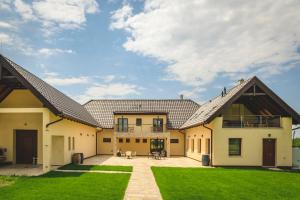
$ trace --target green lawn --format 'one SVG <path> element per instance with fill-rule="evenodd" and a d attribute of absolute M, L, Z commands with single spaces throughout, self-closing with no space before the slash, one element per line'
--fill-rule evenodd
<path fill-rule="evenodd" d="M 236 200 L 241 199 L 246 200 L 259 199 L 263 200 L 286 199 L 300 199 L 300 173 L 290 172 L 278 172 L 260 169 L 238 169 L 216 168 L 175 168 L 151 167 L 157 183 L 159 187 L 164 200 L 187 200 L 216 199 L 221 200 L 225 199 L 232 200 Z"/>
<path fill-rule="evenodd" d="M 293 147 L 297 147 L 300 148 L 300 138 L 295 138 L 293 142 Z"/>
<path fill-rule="evenodd" d="M 12 177 L 14 182 L 6 185 L 0 186 L 0 199 L 19 200 L 78 200 L 82 199 L 86 200 L 95 199 L 119 200 L 123 199 L 124 194 L 131 174 L 107 174 L 101 173 L 57 172 L 50 172 L 44 175 L 36 177 Z M 10 177 L 6 177 L 0 176 L 0 181 L 7 182 L 6 179 L 10 179 Z"/>
<path fill-rule="evenodd" d="M 118 166 L 100 165 L 79 165 L 70 164 L 63 166 L 58 169 L 65 170 L 85 170 L 108 171 L 117 171 L 132 172 L 133 167 L 131 166 Z"/>

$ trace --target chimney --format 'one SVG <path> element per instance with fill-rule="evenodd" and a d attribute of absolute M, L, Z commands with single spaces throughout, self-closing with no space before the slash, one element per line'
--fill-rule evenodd
<path fill-rule="evenodd" d="M 180 100 L 183 100 L 184 99 L 184 95 L 182 93 L 180 96 Z"/>
<path fill-rule="evenodd" d="M 242 77 L 239 81 L 238 79 L 239 84 L 241 84 L 245 81 Z"/>

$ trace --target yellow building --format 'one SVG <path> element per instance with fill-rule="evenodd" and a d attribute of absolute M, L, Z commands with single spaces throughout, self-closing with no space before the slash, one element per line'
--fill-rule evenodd
<path fill-rule="evenodd" d="M 44 171 L 49 171 L 52 165 L 63 165 L 71 162 L 71 155 L 74 153 L 83 153 L 85 157 L 96 156 L 96 135 L 99 125 L 83 106 L 74 101 L 32 74 L 0 54 L 0 147 L 4 150 L 6 157 L 6 162 L 10 162 L 14 164 L 31 164 L 35 163 L 43 165 Z"/>
<path fill-rule="evenodd" d="M 289 106 L 256 77 L 241 82 L 229 90 L 224 89 L 220 95 L 201 106 L 192 100 L 184 99 L 138 100 L 92 100 L 83 105 L 79 104 L 10 60 L 0 54 L 0 148 L 5 150 L 6 161 L 15 164 L 30 164 L 35 163 L 43 165 L 43 170 L 48 171 L 54 165 L 63 165 L 71 162 L 71 156 L 75 153 L 83 153 L 85 158 L 97 155 L 112 155 L 117 156 L 127 151 L 134 152 L 138 155 L 148 155 L 153 152 L 160 152 L 167 156 L 184 156 L 201 161 L 204 154 L 210 158 L 210 165 L 219 166 L 267 166 L 292 167 L 292 124 L 300 124 L 300 115 Z"/>

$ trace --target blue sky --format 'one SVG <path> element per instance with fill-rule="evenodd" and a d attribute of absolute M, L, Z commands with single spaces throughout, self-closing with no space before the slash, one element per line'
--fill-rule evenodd
<path fill-rule="evenodd" d="M 181 93 L 187 98 L 191 98 L 201 103 L 219 94 L 222 87 L 231 87 L 240 79 L 256 75 L 300 113 L 300 79 L 300 16 L 299 12 L 300 4 L 297 0 L 286 3 L 272 0 L 243 2 L 231 1 L 217 2 L 207 1 L 155 0 L 141 1 L 137 0 L 127 1 L 112 0 L 108 1 L 82 0 L 46 0 L 40 1 L 0 0 L 0 40 L 2 44 L 1 52 L 16 62 L 70 96 L 82 103 L 92 98 L 178 98 Z"/>

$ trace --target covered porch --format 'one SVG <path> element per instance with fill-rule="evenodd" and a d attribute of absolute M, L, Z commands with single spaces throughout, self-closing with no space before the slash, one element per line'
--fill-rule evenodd
<path fill-rule="evenodd" d="M 166 157 L 170 157 L 170 135 L 169 131 L 164 133 L 155 134 L 157 133 L 151 133 L 140 135 L 138 135 L 130 133 L 114 133 L 113 140 L 113 156 L 117 156 L 118 152 L 123 152 L 123 153 L 127 151 L 133 152 L 138 156 L 147 156 L 153 152 L 160 152 L 165 151 L 166 155 Z"/>
<path fill-rule="evenodd" d="M 37 168 L 41 168 L 44 171 L 49 171 L 51 164 L 51 154 L 49 146 L 51 143 L 51 138 L 46 127 L 49 122 L 49 111 L 45 108 L 9 108 L 0 108 L 0 147 L 2 150 L 2 156 L 1 163 L 5 165 L 4 169 L 13 168 L 18 169 L 19 167 L 27 169 L 33 168 L 35 172 Z"/>

